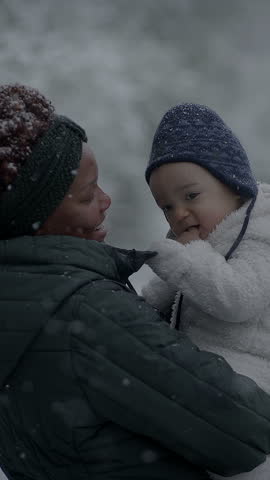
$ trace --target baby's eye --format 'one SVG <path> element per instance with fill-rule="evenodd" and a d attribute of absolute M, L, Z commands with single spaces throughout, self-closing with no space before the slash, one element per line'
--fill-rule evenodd
<path fill-rule="evenodd" d="M 161 209 L 165 215 L 167 213 L 171 210 L 171 207 L 169 206 L 164 206 L 166 207 L 162 207 Z"/>
<path fill-rule="evenodd" d="M 198 192 L 189 192 L 191 193 L 187 193 L 186 196 L 186 200 L 192 200 L 196 198 L 199 194 Z"/>
<path fill-rule="evenodd" d="M 164 206 L 166 207 L 162 207 L 161 210 L 162 210 L 165 217 L 168 222 L 170 217 L 171 216 L 172 208 L 171 206 Z"/>

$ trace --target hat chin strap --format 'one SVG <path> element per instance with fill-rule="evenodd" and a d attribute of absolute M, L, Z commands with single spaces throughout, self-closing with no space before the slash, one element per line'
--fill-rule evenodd
<path fill-rule="evenodd" d="M 255 204 L 256 198 L 258 197 L 254 197 L 248 207 L 246 211 L 245 218 L 240 232 L 238 236 L 229 250 L 225 256 L 226 261 L 230 258 L 232 254 L 236 249 L 240 243 L 243 238 L 247 228 L 249 221 L 251 212 Z"/>

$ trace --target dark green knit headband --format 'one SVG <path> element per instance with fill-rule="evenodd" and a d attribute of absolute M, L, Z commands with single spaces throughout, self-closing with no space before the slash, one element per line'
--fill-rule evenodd
<path fill-rule="evenodd" d="M 80 163 L 82 152 L 82 141 L 87 142 L 87 138 L 83 129 L 71 120 L 63 116 L 55 116 L 53 123 L 37 143 L 28 159 L 19 172 L 18 176 L 12 185 L 11 189 L 2 194 L 0 200 L 0 238 L 9 238 L 24 235 L 32 235 L 45 221 L 62 201 L 73 181 Z"/>

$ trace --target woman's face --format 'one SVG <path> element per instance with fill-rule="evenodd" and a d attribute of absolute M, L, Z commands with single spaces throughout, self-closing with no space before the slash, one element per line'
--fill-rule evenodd
<path fill-rule="evenodd" d="M 98 169 L 94 155 L 90 148 L 83 144 L 82 156 L 78 171 L 74 172 L 75 176 L 74 180 L 63 200 L 60 204 L 37 232 L 38 235 L 56 234 L 67 235 L 94 240 L 101 242 L 105 239 L 107 232 L 103 226 L 106 210 L 110 207 L 111 199 L 98 185 Z"/>

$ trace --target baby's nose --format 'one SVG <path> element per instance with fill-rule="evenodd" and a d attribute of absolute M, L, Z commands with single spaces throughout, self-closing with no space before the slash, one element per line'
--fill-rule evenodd
<path fill-rule="evenodd" d="M 186 218 L 189 214 L 189 213 L 187 208 L 182 206 L 178 206 L 175 212 L 175 219 L 176 221 L 180 221 Z"/>

